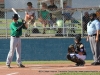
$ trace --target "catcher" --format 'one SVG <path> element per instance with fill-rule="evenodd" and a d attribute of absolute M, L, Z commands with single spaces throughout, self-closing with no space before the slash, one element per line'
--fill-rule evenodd
<path fill-rule="evenodd" d="M 86 57 L 86 52 L 84 46 L 81 42 L 81 36 L 80 35 L 76 35 L 75 38 L 75 44 L 73 46 L 73 44 L 68 47 L 68 50 L 67 59 L 71 61 L 76 63 L 76 66 L 84 66 Z"/>

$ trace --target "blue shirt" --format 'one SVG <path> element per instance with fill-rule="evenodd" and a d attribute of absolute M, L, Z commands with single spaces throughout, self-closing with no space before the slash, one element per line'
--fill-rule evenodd
<path fill-rule="evenodd" d="M 97 30 L 100 30 L 100 22 L 99 21 L 95 19 L 95 20 L 91 22 L 91 20 L 87 25 L 87 34 L 90 35 L 96 34 Z"/>
<path fill-rule="evenodd" d="M 66 10 L 64 11 L 63 12 L 64 17 L 67 17 L 69 20 L 71 17 L 71 12 L 67 10 L 66 12 Z M 72 8 L 70 6 L 66 6 L 66 8 Z"/>

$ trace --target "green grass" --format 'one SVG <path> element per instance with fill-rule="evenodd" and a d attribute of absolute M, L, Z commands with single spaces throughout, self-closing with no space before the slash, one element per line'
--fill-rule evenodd
<path fill-rule="evenodd" d="M 24 64 L 70 64 L 68 63 L 73 64 L 74 64 L 74 63 L 70 61 L 66 61 L 65 59 L 65 61 L 61 60 L 56 60 L 54 61 L 23 61 Z M 91 60 L 86 60 L 86 63 L 90 63 L 94 61 Z M 0 65 L 5 65 L 5 62 L 0 62 Z M 15 64 L 17 63 L 13 61 L 11 64 Z"/>
<path fill-rule="evenodd" d="M 72 63 L 69 61 L 63 61 L 59 60 L 61 61 L 23 61 L 24 64 L 59 64 L 70 63 L 68 62 Z M 1 65 L 5 64 L 5 62 L 0 62 L 0 66 Z M 12 64 L 16 64 L 16 62 L 12 62 Z"/>

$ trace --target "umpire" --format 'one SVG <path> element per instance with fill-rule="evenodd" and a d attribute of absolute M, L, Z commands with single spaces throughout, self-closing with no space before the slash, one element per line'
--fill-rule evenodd
<path fill-rule="evenodd" d="M 90 64 L 93 65 L 100 65 L 100 33 L 99 35 L 100 27 L 100 23 L 97 19 L 97 17 L 95 13 L 91 13 L 90 16 L 90 22 L 88 22 L 87 27 L 87 32 L 88 36 L 87 37 L 87 41 L 91 42 L 90 43 L 91 50 L 93 55 L 94 62 Z"/>
<path fill-rule="evenodd" d="M 12 17 L 13 22 L 10 24 L 11 33 L 10 44 L 10 49 L 7 57 L 6 64 L 8 68 L 12 68 L 10 66 L 15 50 L 16 50 L 16 61 L 18 66 L 20 67 L 24 67 L 26 66 L 22 65 L 21 58 L 21 41 L 20 37 L 22 34 L 22 28 L 27 28 L 27 26 L 25 22 L 23 20 L 22 22 L 18 21 L 18 15 L 16 14 L 15 13 Z"/>

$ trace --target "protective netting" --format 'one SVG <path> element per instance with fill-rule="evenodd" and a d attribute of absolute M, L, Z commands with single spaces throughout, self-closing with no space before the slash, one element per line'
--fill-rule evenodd
<path fill-rule="evenodd" d="M 43 12 L 45 13 L 45 11 L 49 13 L 49 16 L 45 15 L 44 19 L 41 23 L 40 16 L 39 17 L 40 13 L 42 16 L 41 10 L 42 12 L 42 6 L 41 9 L 37 7 L 38 8 L 34 7 L 36 8 L 32 9 L 35 13 L 35 17 L 34 21 L 26 23 L 28 24 L 28 28 L 27 30 L 23 30 L 23 35 L 21 36 L 26 37 L 33 37 L 37 36 L 42 37 L 46 36 L 51 37 L 51 36 L 56 37 L 54 36 L 68 37 L 72 37 L 77 34 L 81 34 L 82 36 L 83 37 L 87 35 L 87 24 L 90 20 L 89 19 L 89 14 L 95 12 L 99 9 L 99 7 L 95 7 L 83 8 L 61 8 L 57 7 L 59 8 L 52 10 L 54 11 L 47 9 Z M 12 7 L 11 5 L 8 9 L 7 6 L 8 5 L 5 5 L 6 9 L 2 8 L 0 8 L 1 12 L 0 10 L 0 37 L 8 37 L 10 36 L 10 32 L 9 28 L 10 24 L 12 21 L 12 15 L 14 14 L 12 10 L 11 9 L 14 4 L 19 4 L 12 1 Z M 17 7 L 16 6 L 14 7 L 17 11 L 23 20 L 25 16 L 26 7 L 25 7 L 27 3 L 26 1 L 23 1 L 23 3 L 21 3 L 25 5 L 20 5 Z M 38 3 L 38 6 L 40 6 L 43 4 Z M 52 19 L 51 17 L 52 14 Z M 21 0 L 17 0 L 19 1 Z"/>

